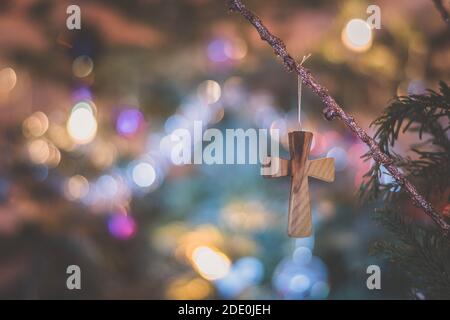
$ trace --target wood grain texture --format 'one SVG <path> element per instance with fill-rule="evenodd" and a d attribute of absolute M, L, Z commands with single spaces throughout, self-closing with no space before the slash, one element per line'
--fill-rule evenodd
<path fill-rule="evenodd" d="M 335 178 L 335 173 L 334 158 L 323 158 L 325 159 L 308 160 L 307 162 L 308 170 L 307 168 L 308 176 L 327 182 L 333 182 Z"/>
<path fill-rule="evenodd" d="M 289 236 L 294 237 L 306 237 L 311 235 L 312 229 L 311 213 L 308 186 L 308 175 L 306 164 L 309 154 L 313 135 L 311 132 L 299 131 L 295 131 L 288 134 L 289 142 L 289 149 L 291 157 L 291 166 L 292 172 L 291 189 L 289 205 L 288 232 Z"/>
<path fill-rule="evenodd" d="M 312 160 L 308 160 L 313 134 L 309 132 L 301 131 L 289 132 L 289 149 L 292 160 L 288 160 L 277 157 L 269 157 L 265 159 L 264 164 L 261 169 L 261 174 L 266 178 L 275 178 L 285 176 L 291 176 L 291 188 L 289 204 L 289 213 L 288 234 L 292 237 L 309 237 L 312 233 L 312 219 L 310 203 L 309 186 L 308 176 L 324 181 L 331 182 L 335 180 L 334 158 L 327 158 Z"/>

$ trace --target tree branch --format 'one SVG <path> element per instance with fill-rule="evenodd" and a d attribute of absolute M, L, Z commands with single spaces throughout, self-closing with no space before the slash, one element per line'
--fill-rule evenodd
<path fill-rule="evenodd" d="M 442 0 L 433 0 L 434 5 L 441 15 L 442 18 L 447 25 L 449 28 L 450 26 L 450 18 L 449 14 L 446 9 L 444 5 Z"/>
<path fill-rule="evenodd" d="M 450 226 L 443 218 L 421 194 L 417 190 L 414 186 L 397 167 L 393 165 L 394 161 L 390 156 L 382 152 L 375 140 L 366 133 L 355 121 L 353 117 L 345 112 L 330 95 L 327 89 L 318 83 L 307 68 L 296 62 L 288 52 L 285 45 L 281 39 L 273 35 L 264 25 L 260 18 L 251 11 L 243 4 L 241 0 L 228 0 L 230 10 L 238 12 L 250 22 L 257 30 L 262 40 L 266 41 L 273 49 L 276 55 L 281 58 L 286 68 L 289 72 L 295 71 L 301 77 L 303 84 L 310 88 L 321 99 L 325 106 L 323 112 L 326 119 L 330 121 L 336 118 L 341 119 L 350 130 L 362 141 L 369 147 L 371 157 L 378 163 L 384 166 L 396 181 L 405 189 L 415 205 L 421 208 L 442 230 L 446 235 L 450 230 Z"/>

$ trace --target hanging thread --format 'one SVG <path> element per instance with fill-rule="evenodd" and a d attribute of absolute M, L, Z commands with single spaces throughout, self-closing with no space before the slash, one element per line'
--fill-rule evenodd
<path fill-rule="evenodd" d="M 298 118 L 299 128 L 301 131 L 301 112 L 302 94 L 302 80 L 300 76 L 298 76 Z"/>

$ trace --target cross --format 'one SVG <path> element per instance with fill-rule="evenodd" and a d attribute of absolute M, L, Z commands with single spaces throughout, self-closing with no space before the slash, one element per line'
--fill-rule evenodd
<path fill-rule="evenodd" d="M 289 236 L 294 237 L 306 237 L 311 235 L 312 231 L 312 218 L 310 204 L 308 177 L 313 177 L 320 180 L 333 183 L 335 174 L 333 158 L 325 158 L 314 160 L 308 160 L 313 134 L 305 131 L 293 131 L 288 134 L 289 144 L 290 160 L 274 157 L 268 157 L 267 161 L 262 167 L 262 176 L 268 178 L 273 178 L 287 176 L 291 176 L 291 186 L 289 206 L 288 231 Z"/>

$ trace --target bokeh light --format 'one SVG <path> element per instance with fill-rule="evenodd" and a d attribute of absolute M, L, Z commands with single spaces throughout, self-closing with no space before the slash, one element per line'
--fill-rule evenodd
<path fill-rule="evenodd" d="M 226 255 L 219 251 L 209 247 L 205 246 L 200 246 L 193 251 L 191 259 L 195 268 L 199 273 L 203 277 L 208 280 L 217 280 L 222 278 L 226 276 L 230 270 L 231 264 L 230 260 Z"/>
<path fill-rule="evenodd" d="M 127 109 L 120 111 L 116 121 L 116 129 L 119 134 L 126 137 L 131 137 L 137 133 L 142 126 L 143 122 L 144 122 L 144 118 L 142 114 L 139 110 L 135 109 Z"/>
<path fill-rule="evenodd" d="M 289 258 L 284 259 L 277 267 L 273 275 L 273 283 L 278 292 L 286 299 L 323 299 L 327 297 L 328 291 L 324 286 L 327 281 L 327 270 L 323 262 L 317 257 L 312 257 L 308 263 L 304 264 L 305 260 L 298 263 L 294 260 Z"/>
<path fill-rule="evenodd" d="M 83 55 L 78 57 L 73 61 L 72 67 L 73 73 L 76 77 L 80 78 L 84 78 L 90 75 L 93 70 L 94 66 L 94 64 L 92 60 L 89 56 Z"/>
<path fill-rule="evenodd" d="M 17 81 L 17 77 L 16 73 L 13 68 L 8 67 L 1 70 L 0 71 L 0 96 L 8 93 L 13 90 L 16 85 Z"/>
<path fill-rule="evenodd" d="M 225 55 L 229 58 L 233 60 L 239 60 L 244 58 L 247 54 L 247 45 L 245 41 L 239 38 L 233 38 L 235 39 L 229 41 L 225 43 L 224 50 Z"/>
<path fill-rule="evenodd" d="M 135 222 L 134 218 L 129 215 L 122 212 L 113 214 L 109 217 L 108 222 L 108 229 L 111 235 L 120 240 L 129 240 L 135 235 L 137 228 L 136 222 Z"/>
<path fill-rule="evenodd" d="M 66 181 L 64 188 L 64 193 L 67 199 L 72 200 L 72 201 L 81 199 L 82 198 L 88 194 L 89 190 L 89 184 L 88 180 L 84 177 L 80 175 L 76 175 L 71 177 Z"/>
<path fill-rule="evenodd" d="M 221 95 L 221 88 L 219 84 L 215 81 L 213 80 L 206 80 L 199 85 L 197 90 L 198 96 L 199 98 L 207 104 L 212 104 L 216 102 L 220 99 Z"/>
<path fill-rule="evenodd" d="M 178 278 L 169 284 L 166 294 L 169 299 L 184 300 L 189 299 L 189 300 L 193 299 L 195 300 L 202 299 L 206 299 L 213 291 L 211 284 L 207 281 L 201 278 L 191 278 L 183 276 L 183 277 Z"/>
<path fill-rule="evenodd" d="M 215 284 L 221 295 L 226 298 L 235 298 L 246 289 L 250 287 L 258 284 L 262 281 L 264 273 L 264 267 L 261 261 L 254 257 L 243 257 L 236 261 L 233 265 L 229 273 L 224 277 L 216 281 Z"/>
<path fill-rule="evenodd" d="M 151 186 L 155 182 L 156 178 L 156 172 L 154 167 L 150 163 L 146 162 L 139 162 L 133 167 L 132 172 L 132 178 L 134 183 L 138 186 L 143 188 L 147 188 Z"/>
<path fill-rule="evenodd" d="M 29 142 L 27 146 L 28 152 L 29 157 L 32 162 L 36 164 L 44 164 L 50 167 L 56 167 L 60 163 L 61 159 L 61 155 L 59 150 L 54 144 L 49 141 L 45 139 L 40 138 Z"/>
<path fill-rule="evenodd" d="M 97 120 L 92 112 L 84 108 L 76 108 L 70 115 L 69 119 L 67 123 L 67 130 L 70 136 L 76 144 L 86 144 L 91 142 L 95 138 L 97 131 Z"/>
<path fill-rule="evenodd" d="M 39 137 L 45 134 L 49 127 L 49 122 L 48 118 L 43 112 L 39 111 L 34 113 L 30 116 L 24 121 L 22 126 L 23 132 L 26 137 Z"/>
<path fill-rule="evenodd" d="M 229 44 L 228 43 L 225 39 L 215 39 L 208 44 L 207 49 L 207 54 L 210 60 L 214 62 L 219 63 L 224 62 L 228 60 L 228 57 L 226 53 L 226 49 Z"/>
<path fill-rule="evenodd" d="M 349 49 L 356 52 L 362 52 L 367 51 L 371 47 L 373 39 L 371 38 L 373 37 L 371 28 L 367 22 L 361 19 L 351 19 L 346 25 L 342 32 L 342 40 L 345 46 Z"/>

